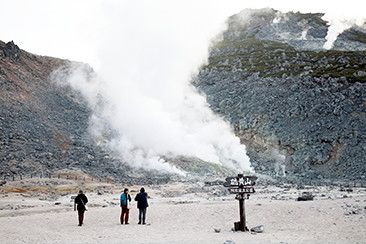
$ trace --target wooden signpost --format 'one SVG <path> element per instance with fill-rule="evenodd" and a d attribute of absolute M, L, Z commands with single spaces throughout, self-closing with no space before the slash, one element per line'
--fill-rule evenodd
<path fill-rule="evenodd" d="M 255 193 L 254 187 L 253 187 L 255 184 L 255 180 L 258 178 L 255 176 L 245 176 L 239 173 L 237 177 L 227 177 L 224 186 L 229 188 L 229 192 L 232 194 L 236 194 L 236 199 L 239 200 L 240 221 L 234 223 L 234 230 L 237 231 L 249 231 L 249 230 L 246 225 L 245 210 L 245 208 L 244 203 L 245 199 L 249 199 L 250 194 Z"/>

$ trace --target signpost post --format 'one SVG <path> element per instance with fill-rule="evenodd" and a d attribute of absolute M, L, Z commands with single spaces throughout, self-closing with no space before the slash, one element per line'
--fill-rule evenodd
<path fill-rule="evenodd" d="M 236 198 L 235 199 L 239 200 L 240 221 L 234 223 L 234 230 L 237 231 L 249 231 L 249 230 L 246 225 L 245 208 L 245 199 L 249 199 L 250 194 L 255 193 L 254 187 L 253 187 L 255 184 L 255 180 L 258 178 L 255 176 L 245 176 L 239 173 L 237 177 L 227 177 L 224 186 L 229 188 L 229 192 L 232 194 L 236 194 Z"/>

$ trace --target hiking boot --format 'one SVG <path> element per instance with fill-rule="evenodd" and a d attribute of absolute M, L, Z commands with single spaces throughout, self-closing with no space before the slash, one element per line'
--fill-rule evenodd
<path fill-rule="evenodd" d="M 128 225 L 130 223 L 127 222 L 124 224 Z"/>
<path fill-rule="evenodd" d="M 146 225 L 146 223 L 144 222 L 141 224 Z"/>
<path fill-rule="evenodd" d="M 141 225 L 141 222 L 138 222 L 139 225 Z"/>

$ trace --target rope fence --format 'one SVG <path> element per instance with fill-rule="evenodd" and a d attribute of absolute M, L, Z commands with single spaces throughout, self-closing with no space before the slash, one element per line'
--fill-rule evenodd
<path fill-rule="evenodd" d="M 42 179 L 58 179 L 69 180 L 82 181 L 87 182 L 85 181 L 91 182 L 95 181 L 96 182 L 111 183 L 115 183 L 115 180 L 112 179 L 107 177 L 99 178 L 98 178 L 91 176 L 83 176 L 81 177 L 74 174 L 60 173 L 56 174 L 38 173 L 31 173 L 26 175 L 19 174 L 21 175 L 3 175 L 0 179 L 2 178 L 3 181 L 14 181 L 18 180 L 35 179 L 35 178 Z"/>

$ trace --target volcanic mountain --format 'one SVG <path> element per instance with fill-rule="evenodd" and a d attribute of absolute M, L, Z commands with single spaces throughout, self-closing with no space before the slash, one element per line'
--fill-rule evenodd
<path fill-rule="evenodd" d="M 221 39 L 211 46 L 208 63 L 202 66 L 200 73 L 192 82 L 206 96 L 212 110 L 224 117 L 235 129 L 235 133 L 247 147 L 247 152 L 255 171 L 281 178 L 292 176 L 310 179 L 365 179 L 366 171 L 366 35 L 365 26 L 354 26 L 341 32 L 330 50 L 324 48 L 330 31 L 328 23 L 322 19 L 323 14 L 284 13 L 271 9 L 252 10 L 248 9 L 228 18 L 228 29 L 222 33 Z"/>
<path fill-rule="evenodd" d="M 322 19 L 323 14 L 283 13 L 272 9 L 250 10 L 246 9 L 227 20 L 228 27 L 217 40 L 212 43 L 208 62 L 202 65 L 199 74 L 190 81 L 206 98 L 210 108 L 233 126 L 236 135 L 247 148 L 247 154 L 255 171 L 282 180 L 306 178 L 310 180 L 335 179 L 365 180 L 366 168 L 366 32 L 364 27 L 354 26 L 342 32 L 335 41 L 331 50 L 323 47 L 328 44 L 329 24 Z M 101 179 L 108 178 L 129 183 L 165 182 L 171 180 L 170 175 L 149 172 L 133 168 L 92 136 L 88 131 L 92 110 L 83 95 L 69 86 L 61 86 L 52 79 L 55 70 L 68 72 L 67 66 L 82 65 L 91 76 L 94 72 L 88 65 L 55 58 L 31 54 L 21 49 L 13 42 L 0 42 L 0 178 L 27 176 L 36 174 L 45 176 L 77 171 Z M 179 168 L 199 175 L 210 174 L 227 174 L 227 170 L 195 158 L 189 158 L 181 156 L 169 161 Z"/>

